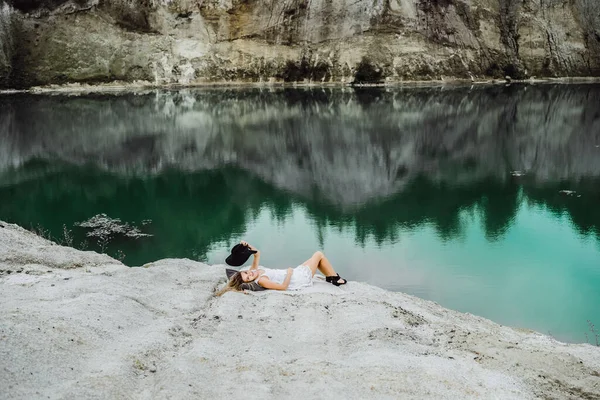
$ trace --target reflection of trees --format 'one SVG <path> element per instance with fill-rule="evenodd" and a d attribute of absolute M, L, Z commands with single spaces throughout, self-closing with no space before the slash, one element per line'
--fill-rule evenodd
<path fill-rule="evenodd" d="M 370 236 L 379 244 L 387 240 L 395 241 L 400 229 L 414 229 L 424 224 L 429 224 L 434 227 L 442 239 L 447 240 L 455 238 L 463 233 L 460 216 L 463 211 L 477 211 L 482 213 L 486 235 L 489 240 L 497 239 L 507 230 L 515 216 L 519 205 L 518 196 L 518 186 L 491 180 L 466 185 L 454 186 L 433 183 L 425 177 L 419 177 L 405 187 L 403 191 L 379 203 L 369 204 L 351 213 L 345 213 L 334 207 L 327 207 L 320 203 L 312 203 L 307 205 L 308 210 L 321 225 L 329 225 L 343 229 L 354 228 L 357 242 L 364 244 Z"/>
<path fill-rule="evenodd" d="M 72 227 L 75 222 L 82 221 L 98 213 L 105 213 L 112 217 L 137 224 L 146 219 L 151 219 L 150 232 L 157 236 L 113 244 L 107 249 L 110 254 L 118 248 L 133 256 L 125 259 L 128 265 L 137 265 L 160 258 L 171 257 L 192 257 L 204 255 L 213 243 L 225 240 L 244 231 L 250 219 L 266 204 L 279 217 L 285 217 L 291 208 L 291 200 L 271 187 L 241 171 L 230 168 L 187 174 L 172 170 L 167 171 L 155 177 L 126 179 L 91 168 L 62 167 L 40 179 L 32 179 L 13 186 L 0 187 L 0 197 L 11 201 L 0 202 L 0 215 L 2 219 L 17 223 L 27 228 L 41 226 L 50 231 L 53 238 L 58 239 L 62 237 L 63 224 Z M 76 244 L 84 240 L 83 231 L 76 230 Z"/>
<path fill-rule="evenodd" d="M 379 202 L 371 203 L 355 210 L 346 212 L 338 208 L 319 201 L 308 201 L 306 207 L 317 223 L 318 228 L 328 225 L 342 229 L 353 229 L 357 242 L 363 244 L 370 238 L 380 244 L 386 241 L 395 241 L 400 230 L 411 230 L 426 224 L 433 226 L 444 241 L 462 236 L 464 227 L 461 221 L 461 215 L 464 211 L 480 213 L 486 237 L 489 241 L 500 240 L 513 223 L 522 200 L 547 208 L 556 215 L 567 213 L 578 230 L 583 234 L 592 234 L 600 242 L 600 210 L 597 205 L 600 198 L 600 185 L 589 182 L 585 184 L 565 183 L 545 186 L 542 190 L 534 184 L 526 181 L 520 184 L 513 180 L 488 179 L 461 185 L 441 184 L 433 183 L 429 178 L 422 176 L 410 182 L 400 193 Z M 569 196 L 559 193 L 565 188 L 573 188 L 584 193 L 583 197 Z"/>
<path fill-rule="evenodd" d="M 484 225 L 486 236 L 489 240 L 493 240 L 503 235 L 514 219 L 519 205 L 519 186 L 510 182 L 503 184 L 497 184 L 488 181 L 478 186 L 483 197 L 480 201 L 480 206 L 483 217 Z"/>
<path fill-rule="evenodd" d="M 566 185 L 538 187 L 525 184 L 522 189 L 516 182 L 491 179 L 459 185 L 436 183 L 424 175 L 412 180 L 401 192 L 382 200 L 373 202 L 351 210 L 344 209 L 330 203 L 317 192 L 301 198 L 275 188 L 241 169 L 229 167 L 208 171 L 188 173 L 170 169 L 156 176 L 125 178 L 101 171 L 94 167 L 82 168 L 31 163 L 18 173 L 31 178 L 15 185 L 0 187 L 0 197 L 9 201 L 0 203 L 0 218 L 28 227 L 42 225 L 56 238 L 61 238 L 63 224 L 70 226 L 101 212 L 138 225 L 143 219 L 151 219 L 150 231 L 155 237 L 116 243 L 107 248 L 111 255 L 119 248 L 128 256 L 124 261 L 133 266 L 164 257 L 201 257 L 215 244 L 243 234 L 248 224 L 266 207 L 276 219 L 284 221 L 296 204 L 304 207 L 315 223 L 317 237 L 325 226 L 354 232 L 356 242 L 363 245 L 369 240 L 380 243 L 397 241 L 400 231 L 416 229 L 426 224 L 435 228 L 441 238 L 447 240 L 462 236 L 464 227 L 461 217 L 464 211 L 480 213 L 488 241 L 501 238 L 513 221 L 522 198 L 547 208 L 558 215 L 567 211 L 582 234 L 592 232 L 600 239 L 600 212 L 592 206 L 598 201 L 597 189 L 589 185 L 592 195 L 569 198 L 557 192 Z M 49 169 L 53 171 L 37 179 L 35 170 Z M 76 244 L 84 240 L 82 231 L 77 231 Z"/>
<path fill-rule="evenodd" d="M 590 179 L 575 183 L 566 181 L 559 183 L 547 183 L 542 186 L 534 186 L 524 188 L 524 192 L 530 202 L 546 208 L 555 215 L 560 216 L 567 213 L 571 219 L 574 225 L 582 235 L 591 235 L 600 240 L 600 202 L 600 181 L 597 179 Z M 562 190 L 573 190 L 577 191 L 574 195 L 569 195 L 559 192 Z M 581 193 L 580 197 L 578 197 L 578 193 Z"/>

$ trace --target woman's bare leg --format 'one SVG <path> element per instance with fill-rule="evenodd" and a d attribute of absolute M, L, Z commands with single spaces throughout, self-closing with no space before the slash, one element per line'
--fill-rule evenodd
<path fill-rule="evenodd" d="M 313 254 L 313 256 L 303 263 L 300 265 L 306 265 L 311 269 L 313 277 L 319 267 L 322 258 L 324 258 L 324 254 L 320 251 L 318 251 Z"/>
<path fill-rule="evenodd" d="M 326 276 L 335 276 L 337 275 L 329 260 L 325 256 L 321 251 L 318 251 L 313 254 L 313 256 L 301 265 L 310 266 L 313 277 L 317 270 L 317 269 Z M 342 278 L 340 283 L 345 283 L 345 279 Z"/>

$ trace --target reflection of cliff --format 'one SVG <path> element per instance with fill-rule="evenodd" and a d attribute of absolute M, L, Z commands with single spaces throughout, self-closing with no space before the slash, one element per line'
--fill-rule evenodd
<path fill-rule="evenodd" d="M 424 174 L 434 182 L 468 183 L 488 178 L 505 180 L 510 170 L 526 170 L 529 178 L 540 182 L 598 176 L 600 170 L 600 111 L 600 85 L 558 86 L 545 85 L 483 88 L 436 88 L 389 91 L 374 89 L 344 90 L 230 90 L 170 92 L 117 96 L 13 96 L 0 98 L 0 133 L 3 145 L 0 149 L 0 168 L 4 172 L 3 185 L 16 178 L 11 170 L 34 158 L 56 159 L 79 164 L 90 162 L 112 171 L 141 174 L 154 173 L 168 167 L 192 170 L 212 169 L 222 164 L 234 164 L 259 176 L 277 187 L 309 198 L 317 193 L 337 205 L 353 207 L 397 193 L 416 176 Z"/>

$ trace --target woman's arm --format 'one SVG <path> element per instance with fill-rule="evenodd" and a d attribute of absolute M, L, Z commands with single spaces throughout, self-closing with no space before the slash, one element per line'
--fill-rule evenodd
<path fill-rule="evenodd" d="M 288 288 L 291 278 L 293 272 L 293 268 L 288 268 L 286 277 L 283 283 L 279 284 L 278 284 L 263 276 L 257 281 L 259 285 L 268 289 L 277 290 L 285 290 Z"/>
<path fill-rule="evenodd" d="M 254 257 L 252 265 L 250 269 L 250 270 L 257 269 L 259 265 L 260 253 L 259 249 L 255 251 L 257 252 L 253 254 Z"/>

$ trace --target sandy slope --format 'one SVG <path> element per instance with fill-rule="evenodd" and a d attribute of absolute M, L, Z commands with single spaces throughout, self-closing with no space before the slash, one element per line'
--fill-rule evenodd
<path fill-rule="evenodd" d="M 0 224 L 0 317 L 0 399 L 63 398 L 74 399 L 115 398 L 150 399 L 223 398 L 341 398 L 348 399 L 381 398 L 447 399 L 478 398 L 518 399 L 543 398 L 600 399 L 600 347 L 565 344 L 538 333 L 504 327 L 482 318 L 449 310 L 434 303 L 356 282 L 337 288 L 318 280 L 311 290 L 297 293 L 271 292 L 244 294 L 229 293 L 219 299 L 213 296 L 214 289 L 225 282 L 224 266 L 210 266 L 184 259 L 161 260 L 141 268 L 129 268 L 105 256 L 54 245 L 14 225 Z"/>

